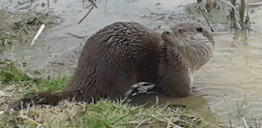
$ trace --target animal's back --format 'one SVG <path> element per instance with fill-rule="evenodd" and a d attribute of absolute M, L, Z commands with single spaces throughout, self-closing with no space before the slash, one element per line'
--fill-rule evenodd
<path fill-rule="evenodd" d="M 134 84 L 141 81 L 148 81 L 152 82 L 157 78 L 158 60 L 159 45 L 160 39 L 158 35 L 149 29 L 137 23 L 131 22 L 117 22 L 102 29 L 95 34 L 88 40 L 83 48 L 79 61 L 78 66 L 72 79 L 69 85 L 70 90 L 72 90 L 76 99 L 82 100 L 91 100 L 88 98 L 94 98 L 95 100 L 101 97 L 108 98 L 106 97 L 114 98 L 125 95 L 126 91 Z"/>

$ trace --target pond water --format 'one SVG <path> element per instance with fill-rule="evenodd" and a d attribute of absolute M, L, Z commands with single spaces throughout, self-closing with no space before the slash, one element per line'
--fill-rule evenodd
<path fill-rule="evenodd" d="M 206 66 L 196 73 L 195 82 L 196 89 L 197 91 L 196 95 L 201 95 L 213 109 L 217 114 L 229 120 L 229 119 L 237 121 L 242 122 L 240 115 L 242 115 L 246 118 L 250 119 L 254 117 L 258 117 L 261 124 L 262 118 L 262 73 L 262 43 L 261 45 L 262 37 L 261 38 L 262 30 L 261 31 L 262 24 L 261 20 L 262 20 L 261 10 L 257 9 L 253 15 L 252 13 L 250 17 L 252 20 L 253 24 L 251 24 L 251 28 L 255 30 L 248 35 L 248 40 L 245 40 L 246 35 L 239 33 L 233 33 L 225 35 L 220 36 L 216 36 L 216 46 L 213 58 L 211 60 Z"/>
<path fill-rule="evenodd" d="M 194 95 L 188 98 L 178 99 L 173 99 L 162 97 L 158 98 L 160 103 L 165 103 L 176 104 L 178 103 L 190 106 L 199 111 L 204 116 L 213 119 L 212 111 L 225 121 L 230 121 L 234 124 L 243 126 L 243 122 L 241 115 L 248 121 L 255 118 L 262 122 L 262 43 L 262 17 L 260 7 L 261 2 L 252 0 L 248 4 L 254 12 L 250 14 L 252 30 L 248 36 L 248 40 L 244 40 L 245 35 L 232 32 L 221 24 L 230 24 L 225 18 L 226 14 L 221 14 L 222 20 L 214 29 L 219 32 L 225 33 L 215 36 L 216 45 L 214 54 L 210 62 L 203 67 L 195 74 L 194 89 Z M 50 11 L 66 20 L 62 24 L 45 32 L 41 35 L 32 49 L 21 50 L 11 54 L 6 51 L 5 56 L 15 56 L 16 59 L 28 62 L 28 67 L 33 68 L 44 68 L 50 66 L 50 62 L 57 61 L 66 62 L 71 64 L 65 64 L 65 69 L 72 69 L 76 66 L 77 58 L 67 57 L 60 57 L 75 50 L 79 53 L 79 46 L 81 49 L 81 42 L 83 42 L 88 38 L 82 39 L 75 38 L 67 34 L 69 32 L 79 36 L 89 36 L 103 27 L 117 21 L 128 21 L 132 20 L 143 24 L 157 31 L 161 31 L 167 28 L 171 24 L 176 21 L 188 19 L 193 17 L 188 16 L 184 5 L 196 2 L 196 0 L 164 0 L 160 1 L 156 0 L 98 0 L 97 3 L 98 8 L 93 10 L 87 18 L 80 24 L 78 24 L 79 20 L 85 15 L 88 9 L 83 9 L 82 1 L 69 0 L 65 1 L 59 0 L 55 3 L 54 1 L 50 0 Z M 21 12 L 28 4 L 17 6 L 18 0 L 3 0 L 1 4 L 3 8 L 14 11 L 20 8 Z M 30 8 L 36 9 L 42 12 L 47 10 L 46 6 L 39 6 L 47 1 L 41 0 L 31 4 Z M 139 98 L 141 101 L 146 100 L 150 102 L 155 102 L 155 95 L 147 99 Z M 69 59 L 76 60 L 71 62 L 65 61 Z M 25 0 L 19 1 L 24 3 Z"/>

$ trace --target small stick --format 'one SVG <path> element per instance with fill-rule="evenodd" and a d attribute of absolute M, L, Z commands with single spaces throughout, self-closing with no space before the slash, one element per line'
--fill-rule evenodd
<path fill-rule="evenodd" d="M 88 35 L 86 36 L 80 36 L 73 34 L 69 32 L 66 34 L 68 34 L 74 37 L 84 39 L 82 38 L 88 37 Z"/>
<path fill-rule="evenodd" d="M 241 0 L 241 4 L 239 8 L 239 13 L 240 17 L 239 15 L 240 20 L 240 24 L 243 29 L 244 27 L 244 21 L 245 7 L 246 5 L 245 0 Z"/>
<path fill-rule="evenodd" d="M 87 13 L 78 23 L 79 24 L 85 19 L 94 8 L 96 6 L 93 5 L 89 11 Z"/>
<path fill-rule="evenodd" d="M 246 121 L 244 117 L 242 115 L 242 119 L 244 123 L 246 128 L 249 128 Z"/>
<path fill-rule="evenodd" d="M 183 3 L 187 1 L 188 0 L 184 0 L 184 1 L 180 3 L 177 7 L 177 8 L 181 6 Z"/>
<path fill-rule="evenodd" d="M 47 0 L 48 10 L 50 8 L 50 4 L 49 0 Z"/>
<path fill-rule="evenodd" d="M 97 9 L 97 6 L 95 2 L 93 1 L 95 0 L 88 0 L 94 5 Z"/>
<path fill-rule="evenodd" d="M 221 2 L 225 4 L 226 4 L 230 5 L 236 12 L 236 10 L 235 6 L 231 3 L 225 0 L 218 0 Z"/>
<path fill-rule="evenodd" d="M 211 29 L 212 32 L 214 32 L 214 31 L 211 26 L 207 18 L 202 9 L 200 9 L 201 12 L 208 24 Z"/>
<path fill-rule="evenodd" d="M 86 7 L 85 8 L 83 4 L 83 6 L 85 9 L 88 8 L 94 4 L 91 4 Z"/>
<path fill-rule="evenodd" d="M 44 30 L 45 26 L 45 24 L 42 24 L 41 26 L 34 37 L 30 45 L 30 48 L 32 48 L 33 44 L 34 46 L 35 41 L 42 32 Z"/>

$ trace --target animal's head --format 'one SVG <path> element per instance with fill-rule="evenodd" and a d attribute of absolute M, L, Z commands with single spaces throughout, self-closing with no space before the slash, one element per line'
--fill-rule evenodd
<path fill-rule="evenodd" d="M 178 43 L 190 44 L 191 43 L 212 43 L 212 45 L 214 45 L 213 36 L 211 29 L 206 27 L 203 25 L 197 22 L 191 21 L 185 21 L 181 22 L 178 22 L 173 26 L 171 28 L 172 31 L 174 36 L 180 40 L 182 40 Z"/>

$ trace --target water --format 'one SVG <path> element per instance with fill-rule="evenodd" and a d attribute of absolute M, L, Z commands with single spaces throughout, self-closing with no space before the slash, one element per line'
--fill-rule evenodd
<path fill-rule="evenodd" d="M 259 117 L 261 122 L 262 112 L 262 76 L 261 78 L 262 70 L 262 64 L 261 66 L 262 58 L 261 54 L 262 52 L 262 47 L 261 43 L 262 39 L 261 34 L 262 34 L 261 27 L 261 15 L 257 15 L 262 12 L 261 10 L 256 10 L 256 14 L 252 14 L 251 17 L 252 21 L 256 24 L 252 24 L 252 28 L 256 31 L 251 32 L 249 36 L 247 41 L 244 40 L 245 35 L 241 35 L 239 39 L 234 40 L 234 34 L 230 34 L 216 37 L 216 46 L 213 58 L 211 60 L 208 64 L 197 73 L 195 80 L 195 84 L 198 90 L 197 95 L 201 95 L 205 99 L 206 99 L 211 107 L 216 113 L 224 118 L 242 122 L 242 119 L 238 116 L 242 115 L 246 118 Z"/>
<path fill-rule="evenodd" d="M 220 27 L 229 22 L 224 17 L 227 12 L 216 16 L 214 12 L 212 18 L 222 21 L 213 29 L 227 34 L 214 36 L 216 44 L 214 54 L 210 61 L 196 73 L 194 81 L 194 95 L 187 98 L 177 99 L 167 98 L 161 95 L 159 98 L 159 103 L 181 104 L 190 106 L 212 121 L 214 120 L 212 111 L 226 122 L 230 120 L 233 124 L 243 126 L 242 116 L 248 121 L 253 118 L 258 118 L 261 123 L 262 119 L 262 42 L 262 18 L 259 1 L 249 1 L 248 5 L 254 12 L 250 14 L 251 24 L 252 30 L 246 42 L 241 34 L 238 39 L 233 40 L 237 35 L 226 27 Z M 34 48 L 21 51 L 16 51 L 15 55 L 17 59 L 21 58 L 25 61 L 29 62 L 28 67 L 33 68 L 44 68 L 49 66 L 49 62 L 58 61 L 66 62 L 65 67 L 67 69 L 76 67 L 77 57 L 73 58 L 67 54 L 80 47 L 82 43 L 88 38 L 82 39 L 78 39 L 66 34 L 69 32 L 81 36 L 89 36 L 103 27 L 117 21 L 128 21 L 132 20 L 143 24 L 154 30 L 159 31 L 167 29 L 174 21 L 184 20 L 190 18 L 185 11 L 183 6 L 196 0 L 162 0 L 161 2 L 157 0 L 117 0 L 97 1 L 98 9 L 94 9 L 86 19 L 80 24 L 78 24 L 79 20 L 85 15 L 88 9 L 83 9 L 81 1 L 69 0 L 65 1 L 59 0 L 55 3 L 50 0 L 50 7 L 53 13 L 62 17 L 65 21 L 60 25 L 45 32 L 39 37 Z M 137 98 L 136 103 L 147 101 L 153 103 L 157 100 L 154 95 L 141 98 Z M 2 6 L 12 11 L 16 5 L 17 1 Z M 43 12 L 46 12 L 46 7 L 37 6 L 36 9 Z M 33 7 L 40 5 L 46 0 L 34 2 Z M 71 59 L 75 61 L 70 62 L 66 61 Z M 216 18 L 223 15 L 223 18 Z M 68 56 L 63 57 L 64 53 Z M 181 7 L 177 7 L 182 3 Z M 253 123 L 247 122 L 251 125 Z M 78 54 L 79 51 L 74 54 Z"/>

